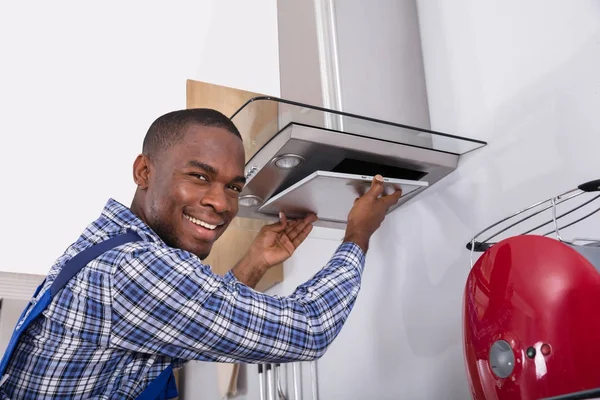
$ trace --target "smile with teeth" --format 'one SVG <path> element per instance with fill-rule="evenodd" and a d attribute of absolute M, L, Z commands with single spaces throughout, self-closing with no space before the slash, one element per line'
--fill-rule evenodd
<path fill-rule="evenodd" d="M 184 214 L 184 218 L 195 224 L 203 227 L 210 230 L 213 230 L 218 226 L 216 225 L 209 224 L 205 222 L 190 216 L 186 214 Z"/>

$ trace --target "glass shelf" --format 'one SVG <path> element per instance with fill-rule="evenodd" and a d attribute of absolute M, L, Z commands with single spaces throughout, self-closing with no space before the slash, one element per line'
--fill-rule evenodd
<path fill-rule="evenodd" d="M 482 141 L 376 119 L 337 111 L 277 98 L 273 97 L 262 96 L 251 99 L 247 102 L 230 117 L 246 138 L 249 133 L 250 140 L 245 141 L 246 158 L 249 159 L 274 136 L 291 124 L 304 125 L 340 132 L 351 135 L 376 138 L 381 140 L 458 155 L 462 155 L 488 144 Z"/>

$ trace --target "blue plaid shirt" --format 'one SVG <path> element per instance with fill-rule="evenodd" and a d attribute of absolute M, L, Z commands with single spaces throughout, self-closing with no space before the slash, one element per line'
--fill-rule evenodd
<path fill-rule="evenodd" d="M 0 399 L 68 398 L 73 399 L 133 399 L 172 362 L 176 367 L 188 360 L 227 362 L 284 362 L 319 358 L 338 334 L 358 295 L 365 256 L 355 243 L 342 243 L 326 266 L 311 279 L 286 297 L 272 296 L 257 292 L 236 280 L 231 271 L 224 276 L 217 275 L 196 256 L 183 250 L 169 247 L 146 225 L 126 207 L 111 198 L 100 215 L 52 266 L 40 295 L 49 287 L 66 261 L 87 247 L 123 233 L 128 229 L 134 230 L 144 240 L 123 245 L 105 253 L 90 263 L 59 292 L 45 311 L 23 334 L 6 371 L 8 378 L 0 389 Z"/>

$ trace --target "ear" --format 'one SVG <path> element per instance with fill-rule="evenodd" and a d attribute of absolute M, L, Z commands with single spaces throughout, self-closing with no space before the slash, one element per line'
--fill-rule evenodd
<path fill-rule="evenodd" d="M 150 167 L 150 161 L 144 154 L 139 154 L 134 162 L 133 169 L 133 178 L 135 182 L 139 189 L 147 189 L 149 183 Z"/>

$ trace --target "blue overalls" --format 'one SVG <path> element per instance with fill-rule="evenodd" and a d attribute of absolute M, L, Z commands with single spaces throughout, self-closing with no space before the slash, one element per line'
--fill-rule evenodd
<path fill-rule="evenodd" d="M 44 292 L 40 300 L 35 303 L 30 302 L 21 315 L 0 364 L 0 388 L 9 361 L 21 335 L 28 327 L 46 308 L 51 302 L 54 297 L 67 283 L 73 277 L 85 266 L 91 261 L 105 252 L 111 249 L 126 243 L 142 240 L 134 231 L 128 232 L 92 246 L 82 251 L 66 262 L 50 288 Z M 152 381 L 136 400 L 159 400 L 170 399 L 178 396 L 172 365 L 170 365 L 156 378 Z M 44 281 L 35 291 L 33 298 L 36 298 L 44 283 Z M 31 313 L 27 313 L 32 306 Z"/>

